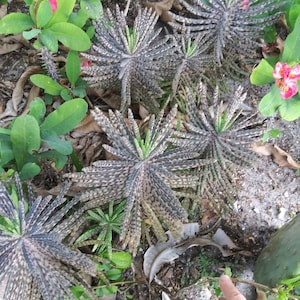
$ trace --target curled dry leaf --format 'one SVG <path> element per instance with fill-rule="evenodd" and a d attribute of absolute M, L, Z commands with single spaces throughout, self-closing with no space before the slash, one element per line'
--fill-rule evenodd
<path fill-rule="evenodd" d="M 161 268 L 163 264 L 172 262 L 176 259 L 188 249 L 192 247 L 199 246 L 214 246 L 218 248 L 224 257 L 230 256 L 234 254 L 229 250 L 224 249 L 238 249 L 237 248 L 227 235 L 227 239 L 224 239 L 225 233 L 223 233 L 223 238 L 219 240 L 222 240 L 223 245 L 219 244 L 211 238 L 207 236 L 199 237 L 194 237 L 197 232 L 199 232 L 199 225 L 196 223 L 192 223 L 188 224 L 185 224 L 181 234 L 180 235 L 180 239 L 187 238 L 189 239 L 176 243 L 171 233 L 168 233 L 169 237 L 169 241 L 164 243 L 159 243 L 148 248 L 144 255 L 144 259 L 143 268 L 145 276 L 149 279 L 150 284 L 154 278 Z"/>
<path fill-rule="evenodd" d="M 143 4 L 145 5 L 143 6 L 152 8 L 160 17 L 162 21 L 167 22 L 173 21 L 172 20 L 172 19 L 168 12 L 170 12 L 169 11 L 177 0 L 161 0 L 163 1 L 155 2 L 147 2 Z"/>
<path fill-rule="evenodd" d="M 286 167 L 294 169 L 300 169 L 300 164 L 295 161 L 290 155 L 276 145 L 270 144 L 272 143 L 268 143 L 256 142 L 252 147 L 252 148 L 256 153 L 261 154 L 267 156 L 271 156 L 275 163 L 277 163 L 279 166 Z"/>
<path fill-rule="evenodd" d="M 10 116 L 14 117 L 17 116 L 17 112 L 18 106 L 21 102 L 23 98 L 24 90 L 24 86 L 26 83 L 29 77 L 33 74 L 42 73 L 42 69 L 40 67 L 34 66 L 29 66 L 21 76 L 17 82 L 15 87 L 13 91 L 12 97 L 7 103 L 6 108 L 4 112 L 0 114 L 0 119 L 3 119 Z"/>

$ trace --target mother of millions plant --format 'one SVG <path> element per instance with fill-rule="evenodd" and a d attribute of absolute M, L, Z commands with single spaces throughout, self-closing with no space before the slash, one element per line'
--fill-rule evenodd
<path fill-rule="evenodd" d="M 198 155 L 197 151 L 186 149 L 182 147 L 171 147 L 169 140 L 174 132 L 173 123 L 178 109 L 174 107 L 165 118 L 162 110 L 157 117 L 151 115 L 146 131 L 142 135 L 130 109 L 128 113 L 128 124 L 120 112 L 109 112 L 109 119 L 98 107 L 92 112 L 97 123 L 107 135 L 113 146 L 103 145 L 104 149 L 114 156 L 115 160 L 102 160 L 94 162 L 92 166 L 84 168 L 82 173 L 73 173 L 64 175 L 82 187 L 89 189 L 80 195 L 81 201 L 89 201 L 88 207 L 98 207 L 112 200 L 119 201 L 125 198 L 127 199 L 121 231 L 120 238 L 123 242 L 123 247 L 129 246 L 130 251 L 135 254 L 140 241 L 141 233 L 142 211 L 148 216 L 155 233 L 160 241 L 166 239 L 161 223 L 162 220 L 176 237 L 182 228 L 183 223 L 187 221 L 187 214 L 176 197 L 172 188 L 178 188 L 197 187 L 197 177 L 189 175 L 186 171 L 200 166 L 207 163 L 207 160 L 197 159 Z"/>
<path fill-rule="evenodd" d="M 63 299 L 75 299 L 69 288 L 80 285 L 86 288 L 85 292 L 93 299 L 93 295 L 88 289 L 88 285 L 82 273 L 86 273 L 95 277 L 97 273 L 97 264 L 84 254 L 65 245 L 63 240 L 72 232 L 73 228 L 82 222 L 84 207 L 79 208 L 70 215 L 70 211 L 78 204 L 79 199 L 75 198 L 68 202 L 64 196 L 70 185 L 66 184 L 54 200 L 49 196 L 43 198 L 34 196 L 30 187 L 25 196 L 18 176 L 16 176 L 17 199 L 12 199 L 5 187 L 0 181 L 0 285 L 4 291 L 2 298 L 7 300 L 38 299 L 42 296 L 44 300 Z"/>

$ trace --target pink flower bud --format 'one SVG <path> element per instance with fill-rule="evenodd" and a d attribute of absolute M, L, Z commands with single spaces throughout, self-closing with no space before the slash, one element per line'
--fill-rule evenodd
<path fill-rule="evenodd" d="M 52 13 L 53 13 L 57 10 L 57 6 L 58 6 L 57 0 L 49 0 L 50 5 L 51 3 Z"/>

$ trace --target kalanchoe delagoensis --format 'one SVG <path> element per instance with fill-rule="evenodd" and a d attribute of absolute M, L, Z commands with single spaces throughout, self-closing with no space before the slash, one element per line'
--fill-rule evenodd
<path fill-rule="evenodd" d="M 231 54 L 231 52 L 248 56 L 253 55 L 260 45 L 256 40 L 262 37 L 264 28 L 273 24 L 278 19 L 279 11 L 287 1 L 268 0 L 259 2 L 255 0 L 244 1 L 240 0 L 179 0 L 180 4 L 193 16 L 188 16 L 170 13 L 174 21 L 172 25 L 177 29 L 182 30 L 186 28 L 192 33 L 202 33 L 211 41 L 214 54 L 218 63 L 221 64 L 225 53 Z"/>
<path fill-rule="evenodd" d="M 114 15 L 108 8 L 106 15 L 99 19 L 95 25 L 97 42 L 93 45 L 91 54 L 83 53 L 82 55 L 95 64 L 90 66 L 82 68 L 85 78 L 90 85 L 104 88 L 117 89 L 121 90 L 121 111 L 125 112 L 127 107 L 134 101 L 142 101 L 148 107 L 152 108 L 158 105 L 154 99 L 162 95 L 163 92 L 159 85 L 160 81 L 171 78 L 173 73 L 176 62 L 176 44 L 171 36 L 160 37 L 161 29 L 154 29 L 159 17 L 150 8 L 139 11 L 132 29 L 127 25 L 126 18 L 117 5 Z"/>
<path fill-rule="evenodd" d="M 156 118 L 153 114 L 150 118 L 148 126 L 143 137 L 130 109 L 128 113 L 128 123 L 119 111 L 109 113 L 109 118 L 100 110 L 96 108 L 93 112 L 96 122 L 103 129 L 112 145 L 104 145 L 105 150 L 115 156 L 116 160 L 97 161 L 91 166 L 83 169 L 83 173 L 74 173 L 65 175 L 82 187 L 89 188 L 89 190 L 81 194 L 81 201 L 89 201 L 91 207 L 96 207 L 104 204 L 111 200 L 127 199 L 123 222 L 120 235 L 124 248 L 128 245 L 131 252 L 135 254 L 140 241 L 142 212 L 148 216 L 155 233 L 160 240 L 164 240 L 165 236 L 161 221 L 176 235 L 181 229 L 183 223 L 187 221 L 187 214 L 176 197 L 172 188 L 181 188 L 196 187 L 197 177 L 186 173 L 187 171 L 207 163 L 206 160 L 197 159 L 198 155 L 197 151 L 189 151 L 180 147 L 171 147 L 169 140 L 174 132 L 173 123 L 178 109 L 174 107 L 165 118 L 162 110 Z"/>
<path fill-rule="evenodd" d="M 69 288 L 76 285 L 87 286 L 80 272 L 85 272 L 95 277 L 97 271 L 97 265 L 85 255 L 64 245 L 63 241 L 82 217 L 83 209 L 77 211 L 68 216 L 69 211 L 79 202 L 76 198 L 67 203 L 64 195 L 70 184 L 66 184 L 57 197 L 53 201 L 51 196 L 33 198 L 32 190 L 28 190 L 28 210 L 27 212 L 23 191 L 18 177 L 16 177 L 16 185 L 18 193 L 18 200 L 17 204 L 9 195 L 4 185 L 0 181 L 0 286 L 4 288 L 3 299 L 9 300 L 40 299 L 40 295 L 44 300 L 63 299 L 75 299 Z M 93 298 L 92 292 L 85 291 Z"/>
<path fill-rule="evenodd" d="M 180 139 L 173 139 L 174 145 L 179 141 L 189 149 L 202 153 L 202 156 L 213 161 L 212 163 L 202 166 L 199 173 L 200 177 L 200 189 L 208 193 L 213 194 L 223 192 L 227 195 L 231 195 L 233 190 L 233 175 L 236 167 L 243 166 L 249 166 L 257 157 L 255 153 L 250 149 L 251 144 L 262 136 L 262 132 L 261 125 L 262 121 L 257 118 L 256 114 L 244 114 L 241 105 L 246 97 L 241 86 L 237 88 L 232 97 L 226 104 L 220 101 L 218 88 L 214 93 L 213 102 L 209 103 L 206 87 L 200 83 L 197 88 L 191 86 L 186 88 L 186 92 L 185 96 L 187 103 L 187 120 L 184 124 L 187 132 L 178 132 L 176 136 L 184 138 L 182 142 Z M 197 107 L 196 103 L 200 103 L 200 107 Z"/>
<path fill-rule="evenodd" d="M 175 34 L 175 37 L 178 44 L 178 50 L 179 54 L 178 59 L 178 64 L 176 68 L 174 77 L 172 83 L 172 88 L 173 94 L 176 94 L 181 84 L 185 85 L 184 84 L 185 81 L 194 81 L 198 82 L 200 78 L 209 83 L 209 79 L 205 76 L 205 72 L 209 67 L 213 66 L 214 56 L 208 53 L 209 45 L 209 41 L 201 34 L 193 38 L 189 33 L 185 34 Z"/>

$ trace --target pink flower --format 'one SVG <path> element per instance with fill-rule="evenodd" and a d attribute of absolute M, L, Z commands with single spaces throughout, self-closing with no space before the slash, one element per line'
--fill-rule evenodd
<path fill-rule="evenodd" d="M 52 13 L 53 13 L 57 10 L 57 6 L 58 6 L 57 0 L 49 0 L 50 5 L 51 3 Z"/>
<path fill-rule="evenodd" d="M 290 72 L 289 77 L 290 78 L 298 80 L 300 79 L 300 65 L 295 65 L 297 66 L 292 67 Z"/>
<path fill-rule="evenodd" d="M 290 79 L 286 79 L 283 84 L 280 90 L 280 96 L 284 99 L 288 99 L 292 97 L 298 93 L 298 91 L 297 80 Z"/>
<path fill-rule="evenodd" d="M 91 64 L 91 62 L 89 61 L 84 61 L 81 63 L 81 67 L 89 67 Z"/>
<path fill-rule="evenodd" d="M 276 79 L 284 79 L 288 78 L 290 73 L 291 69 L 286 63 L 277 62 L 275 66 L 275 68 L 272 75 Z"/>
<path fill-rule="evenodd" d="M 240 7 L 241 5 L 243 10 L 250 8 L 249 1 L 250 0 L 244 0 L 240 3 Z"/>
<path fill-rule="evenodd" d="M 275 80 L 276 84 L 280 89 L 280 95 L 283 99 L 287 99 L 292 97 L 298 93 L 298 87 L 297 82 L 300 78 L 300 65 L 297 65 L 293 67 L 289 67 L 287 63 L 283 63 L 280 62 L 276 63 L 275 68 L 272 74 Z"/>

